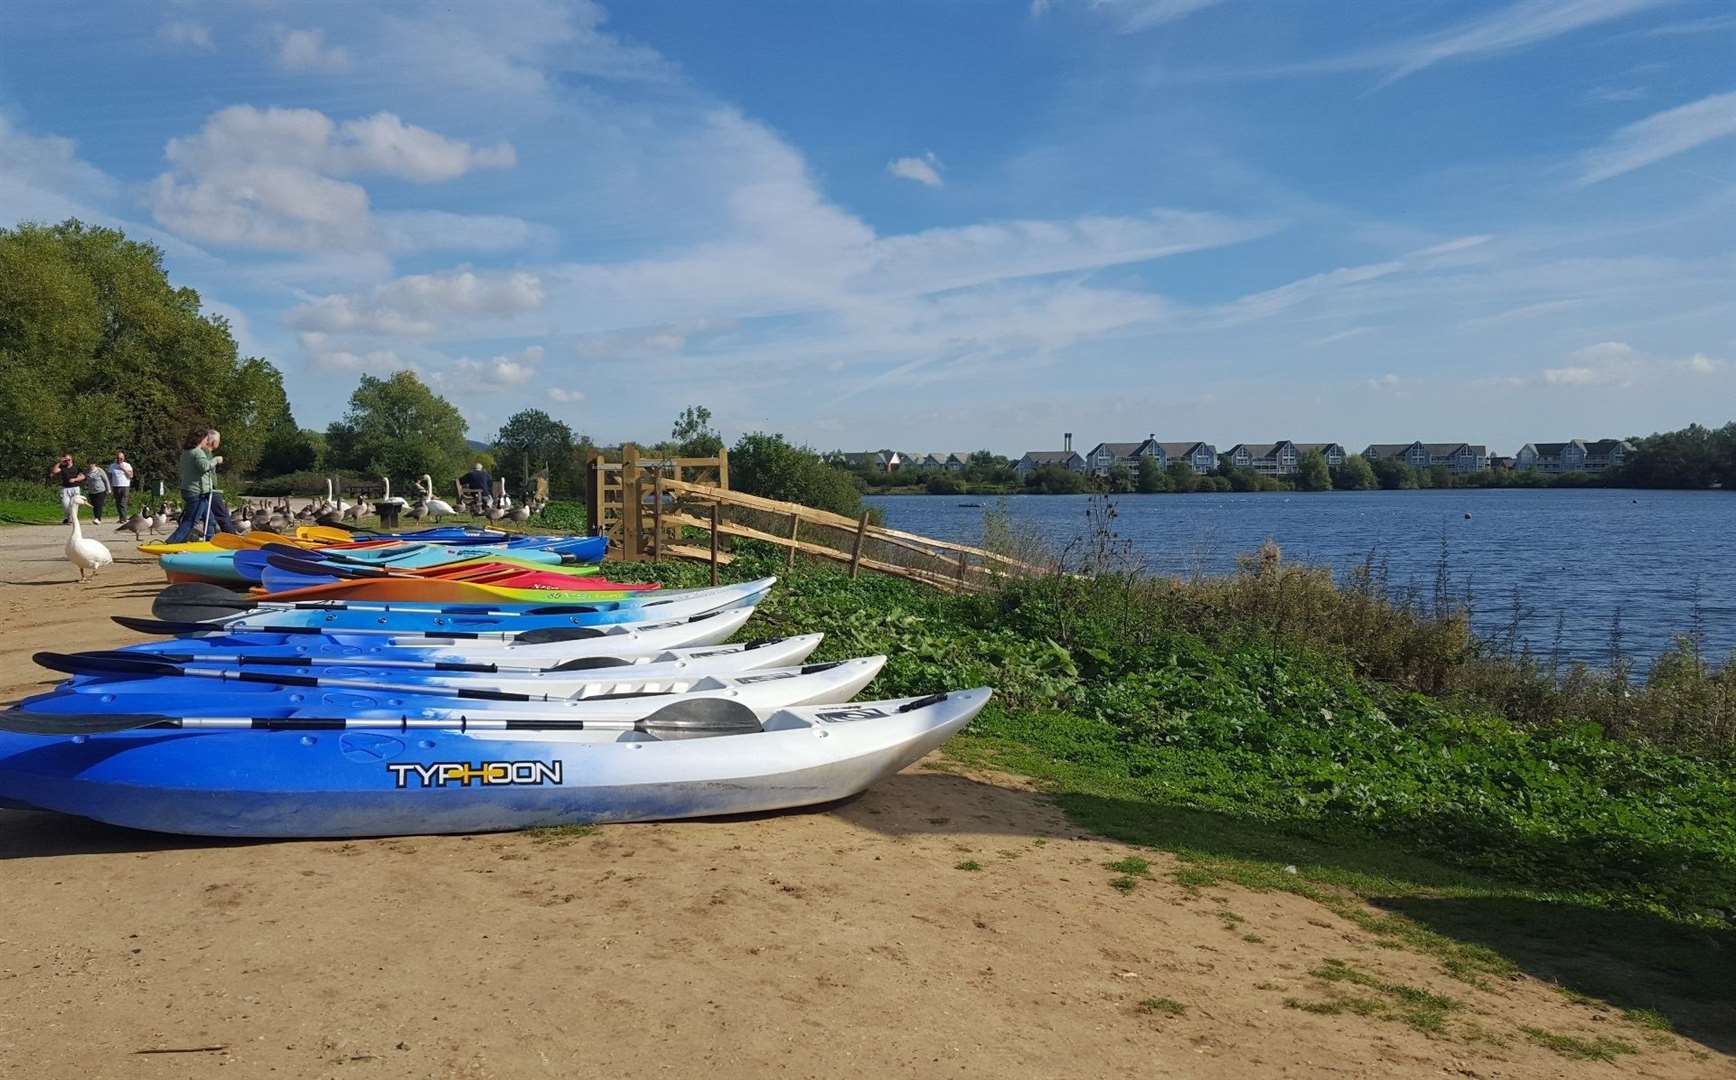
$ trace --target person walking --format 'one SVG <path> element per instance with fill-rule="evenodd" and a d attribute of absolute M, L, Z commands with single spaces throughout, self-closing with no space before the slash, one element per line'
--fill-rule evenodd
<path fill-rule="evenodd" d="M 129 516 L 129 496 L 135 473 L 133 465 L 128 461 L 124 452 L 117 451 L 113 463 L 109 465 L 107 470 L 111 488 L 115 498 L 117 519 L 124 522 Z"/>
<path fill-rule="evenodd" d="M 194 432 L 180 458 L 178 471 L 179 487 L 184 506 L 182 519 L 166 542 L 172 544 L 186 542 L 197 526 L 202 534 L 200 539 L 209 539 L 211 533 L 206 527 L 207 522 L 215 524 L 221 531 L 232 533 L 238 532 L 214 484 L 215 470 L 225 460 L 214 452 L 220 445 L 220 433 L 213 429 L 203 429 Z"/>
<path fill-rule="evenodd" d="M 77 512 L 76 498 L 80 492 L 80 486 L 85 478 L 83 471 L 78 468 L 71 454 L 63 454 L 49 472 L 50 479 L 58 482 L 60 486 L 60 498 L 64 516 L 62 524 L 71 524 Z"/>
<path fill-rule="evenodd" d="M 84 491 L 93 511 L 93 524 L 101 524 L 103 511 L 110 491 L 110 481 L 107 471 L 100 464 L 93 462 L 84 470 Z"/>

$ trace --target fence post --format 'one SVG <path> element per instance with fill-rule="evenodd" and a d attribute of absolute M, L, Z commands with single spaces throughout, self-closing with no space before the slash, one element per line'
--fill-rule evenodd
<path fill-rule="evenodd" d="M 869 519 L 869 511 L 864 511 L 860 518 L 853 545 L 849 571 L 849 576 L 853 579 L 857 577 L 867 527 Z"/>
<path fill-rule="evenodd" d="M 654 561 L 660 561 L 661 555 L 661 543 L 663 536 L 663 506 L 664 502 L 663 487 L 663 477 L 660 469 L 654 481 L 654 491 L 652 557 Z"/>
<path fill-rule="evenodd" d="M 797 549 L 795 545 L 797 541 L 800 521 L 799 515 L 792 512 L 791 516 L 789 536 L 790 545 L 787 551 L 786 572 L 793 570 L 794 563 Z"/>
<path fill-rule="evenodd" d="M 720 502 L 713 501 L 711 507 L 710 556 L 710 580 L 712 587 L 716 587 L 719 582 L 718 562 L 719 548 Z"/>
<path fill-rule="evenodd" d="M 600 465 L 602 461 L 602 454 L 598 451 L 592 450 L 588 454 L 585 466 L 586 470 L 586 495 L 585 506 L 590 536 L 603 535 L 602 506 L 602 494 L 601 487 L 603 475 Z"/>
<path fill-rule="evenodd" d="M 626 561 L 642 561 L 641 534 L 643 507 L 643 497 L 638 450 L 634 444 L 626 442 L 623 446 L 623 464 L 621 477 L 622 493 L 622 534 L 623 556 Z"/>
<path fill-rule="evenodd" d="M 961 588 L 965 585 L 967 577 L 968 563 L 968 555 L 964 552 L 960 552 L 958 558 L 958 578 Z"/>
<path fill-rule="evenodd" d="M 718 488 L 728 490 L 730 486 L 729 481 L 728 449 L 720 447 L 718 454 Z"/>

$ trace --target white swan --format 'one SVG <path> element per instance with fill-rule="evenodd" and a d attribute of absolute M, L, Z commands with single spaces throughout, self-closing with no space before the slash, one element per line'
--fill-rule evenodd
<path fill-rule="evenodd" d="M 328 477 L 327 482 L 327 496 L 326 500 L 328 507 L 332 508 L 334 512 L 341 515 L 352 509 L 352 505 L 335 496 L 333 480 Z"/>
<path fill-rule="evenodd" d="M 437 524 L 443 516 L 453 516 L 456 512 L 450 504 L 433 496 L 432 480 L 430 475 L 424 474 L 422 478 L 423 484 L 423 490 L 428 493 L 425 498 L 425 504 L 428 513 L 434 516 Z"/>
<path fill-rule="evenodd" d="M 390 504 L 401 508 L 408 504 L 402 497 L 395 497 L 391 495 L 390 481 L 389 476 L 382 476 L 384 487 L 384 494 L 380 502 L 384 504 Z"/>
<path fill-rule="evenodd" d="M 66 559 L 79 570 L 80 582 L 84 581 L 87 573 L 94 574 L 103 567 L 113 563 L 113 556 L 107 547 L 100 542 L 83 536 L 77 508 L 90 505 L 82 494 L 75 494 L 73 511 L 71 515 L 71 534 L 64 548 Z"/>

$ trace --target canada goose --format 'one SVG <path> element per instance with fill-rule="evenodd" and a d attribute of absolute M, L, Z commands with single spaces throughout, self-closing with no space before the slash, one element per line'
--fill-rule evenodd
<path fill-rule="evenodd" d="M 106 546 L 97 540 L 84 538 L 76 507 L 90 505 L 82 494 L 75 494 L 73 512 L 71 516 L 71 532 L 64 549 L 66 559 L 79 570 L 79 580 L 84 582 L 87 572 L 94 574 L 101 568 L 113 563 L 113 556 Z"/>
<path fill-rule="evenodd" d="M 133 532 L 136 542 L 142 542 L 143 538 L 150 529 L 153 523 L 153 519 L 140 513 L 135 512 L 118 526 L 116 533 Z"/>

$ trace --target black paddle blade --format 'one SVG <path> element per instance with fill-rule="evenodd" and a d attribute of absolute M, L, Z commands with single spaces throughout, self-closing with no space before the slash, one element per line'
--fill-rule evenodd
<path fill-rule="evenodd" d="M 257 609 L 258 601 L 213 584 L 187 583 L 172 585 L 165 589 L 153 600 L 152 612 L 159 619 L 172 622 L 204 622 L 230 618 L 238 613 Z"/>
<path fill-rule="evenodd" d="M 323 631 L 317 627 L 291 626 L 244 626 L 234 627 L 206 622 L 174 622 L 115 615 L 110 619 L 125 628 L 148 634 L 174 636 L 211 633 L 231 634 L 246 633 L 305 635 L 320 635 Z"/>
<path fill-rule="evenodd" d="M 636 728 L 664 739 L 699 738 L 762 732 L 763 728 L 755 712 L 739 702 L 716 697 L 693 697 L 666 705 L 635 724 Z"/>
<path fill-rule="evenodd" d="M 77 675 L 90 674 L 106 674 L 150 676 L 175 674 L 182 670 L 176 665 L 145 653 L 130 653 L 114 651 L 77 654 L 65 654 L 43 651 L 33 655 L 33 661 L 39 666 L 58 672 Z"/>
<path fill-rule="evenodd" d="M 604 636 L 603 630 L 592 627 L 556 627 L 535 629 L 515 635 L 511 640 L 516 643 L 529 644 L 543 644 L 582 640 Z"/>
<path fill-rule="evenodd" d="M 557 665 L 549 670 L 557 672 L 565 672 L 606 668 L 631 665 L 632 661 L 623 658 L 598 656 L 576 658 Z"/>
<path fill-rule="evenodd" d="M 127 730 L 174 722 L 173 718 L 159 715 L 145 714 L 68 714 L 36 713 L 14 708 L 0 711 L 0 731 L 36 735 L 88 735 Z"/>

